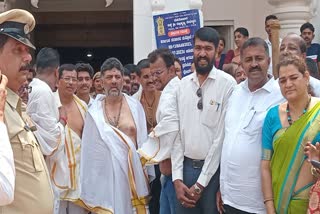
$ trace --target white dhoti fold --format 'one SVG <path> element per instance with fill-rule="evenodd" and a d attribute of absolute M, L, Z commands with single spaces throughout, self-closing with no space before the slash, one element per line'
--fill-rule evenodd
<path fill-rule="evenodd" d="M 164 89 L 161 94 L 157 111 L 156 113 L 157 125 L 149 135 L 147 141 L 143 143 L 142 147 L 137 151 L 142 157 L 142 162 L 148 164 L 156 164 L 162 161 L 171 157 L 171 153 L 172 147 L 179 133 L 179 124 L 177 108 L 176 95 L 176 89 L 179 84 L 180 78 L 176 77 L 170 81 Z"/>
<path fill-rule="evenodd" d="M 86 117 L 84 130 L 82 140 L 81 161 L 82 161 L 80 173 L 81 181 L 81 205 L 94 213 L 103 214 L 114 214 L 148 213 L 149 188 L 147 176 L 143 168 L 134 143 L 128 136 L 118 129 L 106 123 L 103 111 L 103 102 L 104 96 L 98 96 L 90 108 Z M 147 134 L 144 114 L 143 109 L 140 103 L 132 98 L 125 96 L 133 116 L 136 125 L 138 145 L 142 138 L 146 138 Z"/>
<path fill-rule="evenodd" d="M 61 135 L 61 140 L 64 146 L 62 150 L 56 152 L 52 155 L 47 157 L 46 159 L 50 174 L 55 194 L 56 201 L 55 204 L 55 213 L 59 213 L 59 200 L 64 200 L 74 202 L 78 200 L 80 196 L 80 165 L 81 147 L 82 141 L 79 135 L 76 133 L 66 124 L 63 135 Z M 85 103 L 78 98 L 78 97 L 74 95 L 74 100 L 81 114 L 83 120 L 85 120 L 85 116 L 87 111 L 87 107 Z M 57 97 L 58 95 L 57 91 L 56 93 Z"/>

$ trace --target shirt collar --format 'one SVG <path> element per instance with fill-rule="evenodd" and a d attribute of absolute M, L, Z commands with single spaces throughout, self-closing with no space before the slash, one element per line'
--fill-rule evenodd
<path fill-rule="evenodd" d="M 208 76 L 207 79 L 211 79 L 215 80 L 217 77 L 217 70 L 218 70 L 217 68 L 213 66 L 213 67 Z M 196 71 L 194 72 L 189 76 L 191 76 L 191 80 L 198 83 L 199 82 L 198 80 Z"/>
<path fill-rule="evenodd" d="M 276 84 L 274 79 L 272 75 L 269 75 L 269 80 L 260 88 L 255 91 L 251 92 L 248 86 L 248 79 L 247 79 L 242 83 L 242 87 L 248 91 L 252 93 L 254 93 L 258 91 L 263 90 L 268 91 L 266 92 L 270 93 L 274 90 L 271 90 L 274 88 L 274 84 Z"/>
<path fill-rule="evenodd" d="M 14 92 L 10 89 L 8 88 L 6 88 L 7 92 L 7 97 L 6 99 L 9 105 L 13 108 L 17 110 L 20 114 L 21 116 L 21 102 L 22 104 L 20 97 Z"/>

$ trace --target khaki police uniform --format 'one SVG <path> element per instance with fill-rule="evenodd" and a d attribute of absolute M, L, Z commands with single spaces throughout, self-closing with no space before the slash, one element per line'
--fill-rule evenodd
<path fill-rule="evenodd" d="M 49 174 L 42 154 L 39 145 L 36 140 L 34 135 L 29 127 L 22 118 L 21 106 L 22 102 L 18 95 L 11 90 L 7 88 L 7 100 L 5 108 L 5 124 L 7 125 L 9 137 L 12 147 L 16 172 L 16 180 L 15 185 L 14 200 L 12 204 L 0 208 L 0 213 L 17 214 L 53 214 L 53 201 L 54 201 L 52 189 L 51 187 Z"/>
<path fill-rule="evenodd" d="M 52 214 L 54 198 L 49 175 L 42 153 L 35 137 L 28 124 L 23 118 L 22 113 L 22 102 L 18 95 L 8 88 L 7 88 L 7 98 L 5 107 L 4 118 L 13 152 L 16 175 L 15 182 L 14 201 L 10 204 L 6 206 L 0 207 L 0 214 Z M 35 26 L 35 20 L 31 13 L 20 9 L 13 9 L 0 14 L 0 34 L 8 36 L 32 48 L 35 48 L 29 39 L 29 34 Z M 9 62 L 0 62 L 3 63 L 11 63 Z"/>

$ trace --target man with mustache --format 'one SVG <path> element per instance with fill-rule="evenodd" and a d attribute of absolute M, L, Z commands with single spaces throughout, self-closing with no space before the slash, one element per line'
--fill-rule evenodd
<path fill-rule="evenodd" d="M 63 171 L 52 171 L 51 176 L 53 180 L 53 183 L 60 192 L 60 199 L 59 214 L 84 214 L 88 212 L 86 210 L 73 203 L 79 199 L 80 195 L 80 165 L 81 161 L 80 157 L 81 151 L 81 141 L 85 117 L 87 110 L 87 105 L 74 94 L 77 89 L 78 78 L 77 80 L 78 75 L 76 68 L 73 64 L 62 64 L 58 70 L 59 74 L 58 89 L 56 93 L 59 102 L 60 101 L 62 106 L 66 109 L 67 114 L 67 118 L 64 135 L 65 149 L 64 155 L 67 160 L 64 164 L 65 170 Z M 67 178 L 67 182 L 63 183 L 58 183 L 63 178 Z"/>
<path fill-rule="evenodd" d="M 176 213 L 181 214 L 188 213 L 192 214 L 217 213 L 216 203 L 212 203 L 216 200 L 216 193 L 219 188 L 219 167 L 222 144 L 224 137 L 224 122 L 228 101 L 231 94 L 236 83 L 233 77 L 214 67 L 215 59 L 214 59 L 219 40 L 219 35 L 217 31 L 209 27 L 203 27 L 196 31 L 194 38 L 194 60 L 196 71 L 182 79 L 177 90 L 177 103 L 180 134 L 173 146 L 171 160 L 172 158 L 172 175 L 177 196 Z"/>
<path fill-rule="evenodd" d="M 75 67 L 77 73 L 78 85 L 76 93 L 76 95 L 88 105 L 88 107 L 90 107 L 94 99 L 90 96 L 90 90 L 92 86 L 92 78 L 94 71 L 91 65 L 90 64 L 82 63 L 77 63 Z"/>
<path fill-rule="evenodd" d="M 140 94 L 137 93 L 132 96 L 140 101 L 143 107 L 146 117 L 147 128 L 148 134 L 152 131 L 157 124 L 156 117 L 156 113 L 161 93 L 160 91 L 156 90 L 152 74 L 150 68 L 150 63 L 148 59 L 143 59 L 138 62 L 137 66 L 138 72 L 137 71 L 139 81 L 141 85 L 142 89 L 142 93 Z M 156 178 L 152 181 L 151 186 L 151 195 L 152 197 L 150 201 L 149 208 L 151 214 L 159 213 L 159 204 L 161 187 L 160 184 L 160 170 L 157 164 L 155 167 Z"/>
<path fill-rule="evenodd" d="M 146 139 L 147 133 L 145 115 L 142 107 L 139 101 L 123 93 L 122 94 L 124 68 L 119 60 L 115 58 L 109 58 L 101 65 L 101 74 L 103 82 L 105 94 L 96 97 L 86 116 L 82 139 L 81 156 L 81 199 L 82 205 L 94 213 L 121 213 L 128 214 L 148 212 L 149 191 L 148 186 L 148 180 L 146 179 L 139 155 L 136 151 Z"/>
<path fill-rule="evenodd" d="M 261 153 L 262 125 L 267 112 L 270 108 L 284 100 L 280 92 L 277 81 L 270 75 L 268 75 L 268 69 L 270 60 L 267 42 L 260 38 L 251 38 L 245 42 L 240 51 L 241 64 L 246 74 L 247 79 L 239 84 L 234 90 L 230 98 L 225 119 L 225 136 L 223 144 L 221 159 L 220 189 L 222 197 L 222 201 L 220 194 L 217 194 L 217 201 L 220 213 L 224 210 L 226 214 L 243 213 L 265 213 L 265 210 L 261 188 L 260 163 Z M 240 110 L 239 106 L 242 106 Z"/>
<path fill-rule="evenodd" d="M 2 73 L 8 77 L 7 92 L 7 99 L 5 105 L 4 116 L 10 141 L 14 156 L 16 177 L 15 186 L 14 199 L 12 203 L 8 205 L 0 207 L 0 213 L 53 213 L 53 203 L 54 199 L 51 187 L 49 174 L 45 162 L 43 155 L 40 149 L 43 149 L 42 145 L 38 143 L 29 125 L 22 116 L 21 103 L 22 102 L 17 93 L 22 84 L 27 80 L 27 75 L 29 71 L 29 66 L 32 59 L 29 49 L 35 49 L 29 39 L 29 33 L 35 28 L 35 21 L 33 16 L 28 11 L 17 9 L 13 9 L 0 14 L 0 69 Z M 55 143 L 54 147 L 58 147 Z"/>

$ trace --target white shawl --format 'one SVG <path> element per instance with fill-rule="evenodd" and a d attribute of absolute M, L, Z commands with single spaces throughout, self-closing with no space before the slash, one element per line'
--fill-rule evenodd
<path fill-rule="evenodd" d="M 78 204 L 96 213 L 139 213 L 142 209 L 144 214 L 147 212 L 146 207 L 149 192 L 147 180 L 142 167 L 138 153 L 136 152 L 135 145 L 130 138 L 118 129 L 105 122 L 103 107 L 104 95 L 100 95 L 95 100 L 91 107 L 89 108 L 85 123 L 82 140 L 80 175 L 81 183 L 81 200 Z M 145 116 L 141 104 L 131 97 L 124 95 L 130 108 L 137 130 L 137 144 L 140 145 L 147 135 Z"/>

